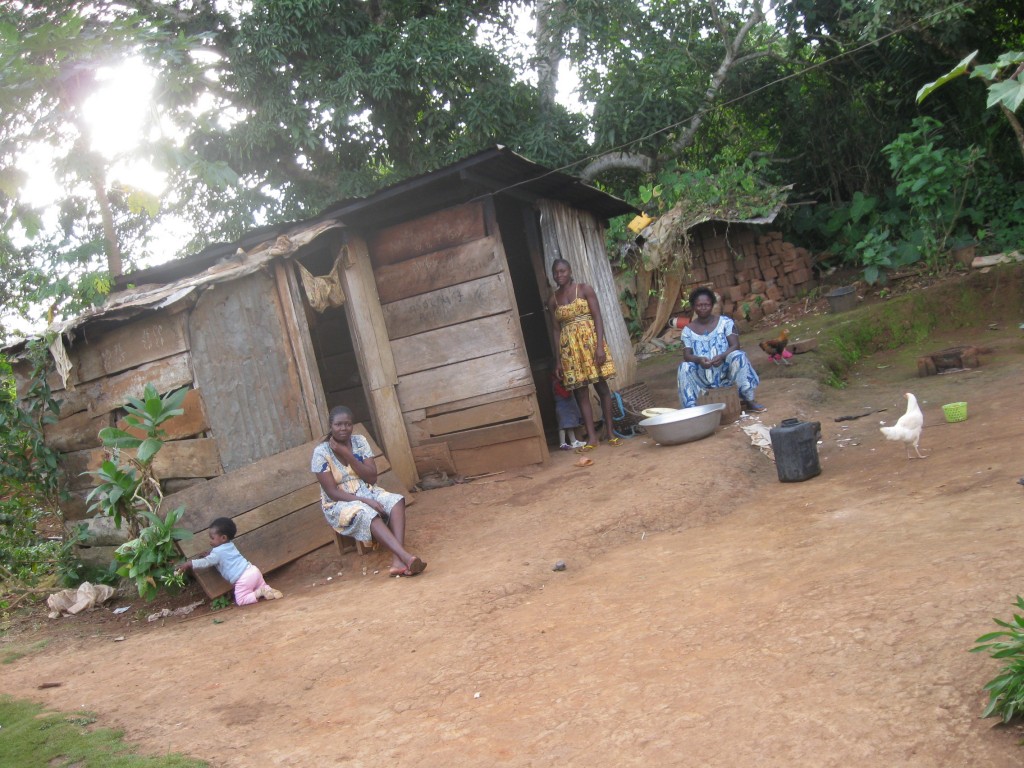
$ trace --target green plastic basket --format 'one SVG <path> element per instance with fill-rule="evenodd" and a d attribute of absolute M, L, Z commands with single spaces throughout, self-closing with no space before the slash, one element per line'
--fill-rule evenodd
<path fill-rule="evenodd" d="M 943 405 L 942 408 L 947 422 L 961 422 L 967 419 L 967 402 L 958 402 Z"/>

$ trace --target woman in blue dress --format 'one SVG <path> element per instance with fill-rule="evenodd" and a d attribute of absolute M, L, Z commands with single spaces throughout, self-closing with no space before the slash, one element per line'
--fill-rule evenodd
<path fill-rule="evenodd" d="M 715 293 L 707 287 L 698 287 L 690 294 L 689 301 L 694 313 L 692 320 L 682 331 L 683 361 L 679 367 L 677 377 L 678 393 L 682 407 L 693 407 L 701 394 L 708 389 L 736 385 L 744 409 L 762 413 L 768 409 L 756 402 L 755 393 L 759 378 L 745 353 L 739 349 L 739 338 L 732 319 L 724 316 L 714 317 L 712 311 L 716 301 Z"/>

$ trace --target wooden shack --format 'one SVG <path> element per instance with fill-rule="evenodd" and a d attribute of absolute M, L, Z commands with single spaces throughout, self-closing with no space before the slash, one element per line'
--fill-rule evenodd
<path fill-rule="evenodd" d="M 548 379 L 553 363 L 551 319 L 545 309 L 552 260 L 567 256 L 579 280 L 593 284 L 604 307 L 615 308 L 618 299 L 602 238 L 607 218 L 634 211 L 628 204 L 499 147 L 361 199 L 340 203 L 310 220 L 256 230 L 234 243 L 217 245 L 193 256 L 124 277 L 105 305 L 62 325 L 52 350 L 59 374 L 53 378 L 61 419 L 46 430 L 49 443 L 63 452 L 73 494 L 64 511 L 67 520 L 83 519 L 89 474 L 105 458 L 96 433 L 122 418 L 124 403 L 152 382 L 161 393 L 188 386 L 185 415 L 166 423 L 170 440 L 157 456 L 155 467 L 167 494 L 163 506 L 185 504 L 189 526 L 198 531 L 213 517 L 227 514 L 239 521 L 239 544 L 266 571 L 328 542 L 332 534 L 320 514 L 316 483 L 308 468 L 312 447 L 327 431 L 327 412 L 336 404 L 348 405 L 386 455 L 384 483 L 396 488 L 410 488 L 423 472 L 437 470 L 473 475 L 546 460 L 548 435 L 556 430 Z M 636 374 L 632 348 L 620 314 L 605 312 L 608 341 L 619 368 L 618 387 L 631 384 Z M 15 368 L 24 381 L 26 364 Z"/>

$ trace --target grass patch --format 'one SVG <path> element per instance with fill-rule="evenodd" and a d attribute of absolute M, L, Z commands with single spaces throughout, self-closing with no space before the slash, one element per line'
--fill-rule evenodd
<path fill-rule="evenodd" d="M 4 768 L 37 768 L 41 766 L 95 768 L 208 768 L 208 764 L 178 755 L 151 757 L 137 755 L 132 747 L 123 743 L 121 732 L 108 729 L 89 730 L 88 726 L 96 721 L 92 713 L 82 712 L 71 715 L 48 712 L 32 702 L 19 701 L 7 696 L 0 696 L 0 751 Z"/>
<path fill-rule="evenodd" d="M 40 640 L 28 646 L 10 648 L 4 650 L 0 656 L 0 663 L 5 664 L 10 664 L 27 655 L 43 649 L 48 644 L 48 640 Z"/>
<path fill-rule="evenodd" d="M 1012 318 L 1019 312 L 1021 297 L 1024 293 L 1024 269 L 1014 268 L 983 274 L 975 273 L 962 280 L 942 284 L 838 315 L 826 315 L 822 324 L 820 351 L 826 367 L 824 383 L 834 387 L 843 387 L 850 369 L 860 360 L 877 352 L 922 344 L 936 331 L 977 326 L 1000 319 L 1005 315 Z"/>

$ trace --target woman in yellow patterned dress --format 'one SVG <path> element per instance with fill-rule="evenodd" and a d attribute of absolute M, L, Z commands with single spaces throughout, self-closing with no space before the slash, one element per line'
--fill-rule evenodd
<path fill-rule="evenodd" d="M 566 260 L 558 258 L 552 264 L 552 276 L 557 287 L 548 304 L 557 321 L 554 331 L 554 347 L 558 352 L 556 374 L 565 388 L 573 392 L 580 409 L 588 435 L 587 444 L 576 450 L 580 453 L 592 451 L 598 443 L 588 386 L 593 385 L 601 401 L 605 435 L 610 445 L 617 446 L 622 440 L 614 435 L 611 395 L 607 380 L 615 376 L 615 368 L 605 340 L 603 321 L 598 300 L 593 288 L 586 284 L 574 282 L 570 265 Z"/>

